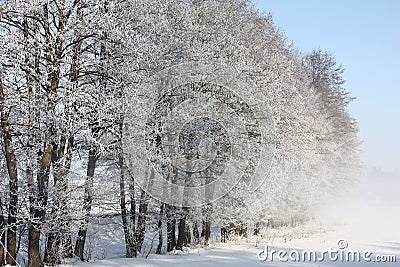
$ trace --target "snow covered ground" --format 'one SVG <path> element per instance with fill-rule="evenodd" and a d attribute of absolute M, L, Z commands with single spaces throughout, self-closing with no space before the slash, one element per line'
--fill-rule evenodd
<path fill-rule="evenodd" d="M 321 222 L 311 224 L 295 229 L 281 229 L 279 234 L 280 238 L 269 238 L 262 240 L 252 239 L 233 242 L 226 244 L 216 243 L 207 248 L 190 249 L 188 253 L 160 255 L 149 254 L 148 259 L 142 258 L 131 259 L 117 258 L 101 260 L 88 263 L 72 263 L 63 267 L 91 267 L 96 266 L 100 267 L 153 266 L 201 266 L 306 266 L 400 266 L 400 232 L 397 228 L 400 224 L 400 184 L 398 175 L 380 173 L 379 177 L 375 174 L 364 179 L 357 190 L 351 196 L 333 200 L 331 205 L 323 207 L 320 212 Z M 258 259 L 266 256 L 260 251 L 265 250 L 265 245 L 268 245 L 269 257 L 264 261 Z M 308 259 L 307 252 L 315 251 L 317 258 Z M 302 259 L 304 253 L 306 260 L 297 262 L 292 259 L 297 258 Z M 358 263 L 356 254 L 347 254 L 352 252 L 359 253 L 360 260 Z M 347 246 L 341 250 L 338 246 L 338 240 L 342 240 L 339 245 Z M 333 251 L 330 259 L 329 251 Z M 345 260 L 347 255 L 350 260 Z M 320 260 L 323 254 L 324 260 Z M 280 253 L 281 259 L 277 256 Z M 292 238 L 294 236 L 302 238 Z"/>

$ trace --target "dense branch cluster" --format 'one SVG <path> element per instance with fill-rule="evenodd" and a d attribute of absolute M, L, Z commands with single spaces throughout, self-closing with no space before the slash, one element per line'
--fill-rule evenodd
<path fill-rule="evenodd" d="M 343 70 L 329 53 L 317 50 L 302 56 L 287 45 L 284 34 L 276 29 L 271 17 L 258 13 L 249 0 L 127 0 L 38 0 L 34 1 L 0 0 L 0 94 L 1 132 L 0 231 L 0 266 L 25 262 L 33 267 L 59 263 L 65 258 L 76 257 L 84 261 L 93 257 L 89 237 L 107 235 L 97 224 L 107 221 L 117 224 L 124 236 L 127 256 L 132 257 L 145 253 L 145 243 L 150 234 L 157 235 L 158 245 L 154 252 L 161 253 L 192 244 L 208 245 L 212 225 L 220 226 L 223 241 L 229 230 L 245 235 L 247 228 L 271 227 L 291 221 L 300 222 L 313 215 L 312 211 L 326 196 L 354 182 L 354 171 L 359 166 L 357 124 L 347 111 L 347 106 L 352 100 L 344 86 Z M 217 63 L 245 76 L 254 86 L 251 93 L 247 87 L 238 87 L 235 93 L 247 97 L 248 104 L 261 99 L 253 99 L 260 95 L 268 108 L 274 128 L 274 154 L 267 178 L 255 192 L 248 192 L 245 182 L 241 181 L 222 198 L 198 207 L 178 207 L 154 198 L 134 181 L 146 179 L 149 185 L 160 170 L 165 179 L 177 183 L 192 171 L 181 173 L 165 169 L 164 164 L 156 170 L 150 158 L 139 173 L 130 171 L 129 164 L 135 161 L 131 152 L 141 147 L 125 146 L 124 133 L 128 128 L 132 135 L 145 131 L 143 142 L 153 142 L 157 152 L 159 117 L 153 117 L 150 125 L 146 107 L 164 96 L 146 82 L 161 71 L 186 62 Z M 195 153 L 215 158 L 218 151 L 226 162 L 232 145 L 227 140 L 229 129 L 225 131 L 217 120 L 201 117 L 184 124 L 176 136 L 186 157 L 175 166 L 190 163 Z M 146 118 L 147 126 L 143 128 L 139 118 Z M 223 111 L 219 116 L 227 118 L 231 115 Z M 164 194 L 174 194 L 166 189 Z"/>

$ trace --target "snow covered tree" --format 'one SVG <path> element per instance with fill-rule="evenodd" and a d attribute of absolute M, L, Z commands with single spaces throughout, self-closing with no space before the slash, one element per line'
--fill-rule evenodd
<path fill-rule="evenodd" d="M 48 234 L 44 258 L 45 262 L 54 263 L 59 261 L 58 255 L 61 244 L 65 245 L 66 253 L 71 255 L 71 242 L 68 230 L 68 212 L 66 208 L 67 198 L 68 174 L 71 163 L 75 135 L 81 130 L 84 125 L 79 113 L 84 107 L 77 106 L 85 97 L 83 87 L 88 84 L 90 77 L 99 77 L 94 71 L 92 55 L 97 54 L 92 44 L 96 43 L 96 33 L 92 27 L 88 27 L 89 22 L 102 20 L 104 1 L 65 1 L 9 1 L 1 3 L 1 12 L 2 54 L 6 55 L 2 59 L 2 125 L 6 140 L 5 145 L 9 152 L 10 163 L 18 162 L 25 171 L 30 204 L 28 258 L 29 266 L 43 266 L 40 250 L 41 227 L 48 221 L 50 230 Z M 14 211 L 10 210 L 8 230 L 10 231 L 7 249 L 11 266 L 15 264 L 14 236 L 15 228 Z M 17 200 L 17 173 L 9 169 L 11 201 L 9 207 L 14 207 Z M 18 158 L 12 156 L 12 136 L 10 132 L 19 135 Z M 91 81 L 92 88 L 96 87 L 95 82 Z M 47 219 L 47 210 L 51 210 Z M 19 109 L 12 109 L 17 104 Z M 10 123 L 8 117 L 13 118 Z"/>
<path fill-rule="evenodd" d="M 351 99 L 344 87 L 343 72 L 331 55 L 317 50 L 302 58 L 286 42 L 284 34 L 277 30 L 271 17 L 257 12 L 248 0 L 215 1 L 141 0 L 114 1 L 104 0 L 61 0 L 15 1 L 0 1 L 0 108 L 3 157 L 1 161 L 8 178 L 0 184 L 4 192 L 0 196 L 0 263 L 15 265 L 19 247 L 28 253 L 28 266 L 58 264 L 65 256 L 88 260 L 88 236 L 97 219 L 111 211 L 120 216 L 125 239 L 127 257 L 135 257 L 145 250 L 147 233 L 158 232 L 157 254 L 192 244 L 208 245 L 213 224 L 245 236 L 249 224 L 265 224 L 272 220 L 303 220 L 310 216 L 321 192 L 332 192 L 342 183 L 351 181 L 350 173 L 357 159 L 357 127 L 346 108 Z M 25 227 L 29 227 L 28 237 L 17 235 Z"/>

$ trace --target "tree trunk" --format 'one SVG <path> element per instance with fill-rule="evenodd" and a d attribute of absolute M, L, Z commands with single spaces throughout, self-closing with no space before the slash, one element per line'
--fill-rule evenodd
<path fill-rule="evenodd" d="M 66 214 L 65 217 L 65 231 L 66 233 L 64 237 L 61 241 L 62 241 L 62 245 L 64 252 L 64 257 L 68 258 L 72 258 L 73 257 L 73 253 L 72 240 L 70 230 L 70 222 L 68 219 L 68 215 Z M 72 154 L 74 143 L 74 137 L 71 133 L 68 139 L 68 144 L 66 158 L 66 166 L 64 166 L 66 174 L 65 172 L 64 176 L 65 190 L 64 192 L 67 191 L 68 186 L 67 173 L 68 172 L 70 171 L 72 159 Z M 65 201 L 60 205 L 66 206 L 66 205 Z M 68 198 L 70 196 L 65 195 L 65 198 Z M 65 211 L 67 214 L 68 210 L 65 209 Z"/>
<path fill-rule="evenodd" d="M 206 204 L 203 208 L 203 214 L 204 218 L 202 224 L 202 229 L 201 236 L 203 239 L 204 244 L 206 247 L 209 243 L 209 241 L 211 234 L 211 220 L 212 208 L 212 204 L 208 203 L 210 204 Z"/>
<path fill-rule="evenodd" d="M 148 208 L 149 196 L 145 190 L 141 189 L 141 194 L 139 208 L 137 223 L 137 225 L 135 233 L 135 251 L 136 253 L 141 251 L 144 240 L 145 234 L 146 222 L 147 212 Z M 147 189 L 150 189 L 154 180 L 155 172 L 153 168 L 148 165 L 149 171 L 150 169 L 150 174 L 146 177 L 148 180 L 147 185 Z"/>
<path fill-rule="evenodd" d="M 58 175 L 58 168 L 57 164 L 58 163 L 54 164 L 56 156 L 54 155 L 57 150 L 57 146 L 53 143 L 53 152 L 52 161 L 53 169 L 54 189 L 53 206 L 49 215 L 48 223 L 49 227 L 49 232 L 47 236 L 47 242 L 45 248 L 44 258 L 43 261 L 47 264 L 52 265 L 56 264 L 57 258 L 56 254 L 58 253 L 58 248 L 56 247 L 57 241 L 59 237 L 59 231 L 60 231 L 58 223 L 59 217 L 58 213 L 60 208 L 61 208 L 59 204 L 60 200 L 60 191 L 58 187 L 59 186 Z"/>
<path fill-rule="evenodd" d="M 130 208 L 129 214 L 130 222 L 130 233 L 128 241 L 129 243 L 129 247 L 130 249 L 128 255 L 131 255 L 131 257 L 136 257 L 137 253 L 135 243 L 135 238 L 134 234 L 136 230 L 135 228 L 136 214 L 136 205 L 135 194 L 134 181 L 132 176 L 129 184 L 129 188 Z"/>
<path fill-rule="evenodd" d="M 226 243 L 226 242 L 228 238 L 228 233 L 226 227 L 221 227 L 221 241 L 222 243 Z"/>
<path fill-rule="evenodd" d="M 260 232 L 262 228 L 262 223 L 260 222 L 256 222 L 254 230 L 253 235 L 258 235 Z"/>
<path fill-rule="evenodd" d="M 66 134 L 64 131 L 60 139 L 59 145 L 53 144 L 53 158 L 52 163 L 54 167 L 53 178 L 54 176 L 54 205 L 51 212 L 51 220 L 49 224 L 50 231 L 47 237 L 47 241 L 44 258 L 44 262 L 54 265 L 60 263 L 63 256 L 72 257 L 72 245 L 71 237 L 69 233 L 69 226 L 67 204 L 67 197 L 66 193 L 68 189 L 68 183 L 67 176 L 70 170 L 72 157 L 73 135 L 68 138 L 68 147 L 67 142 Z M 64 253 L 60 253 L 64 249 Z"/>
<path fill-rule="evenodd" d="M 44 266 L 40 254 L 40 237 L 41 227 L 45 219 L 46 210 L 45 209 L 47 205 L 48 199 L 48 190 L 49 172 L 51 161 L 52 149 L 52 145 L 48 145 L 43 155 L 41 160 L 40 169 L 37 177 L 38 187 L 38 191 L 37 200 L 30 204 L 34 206 L 34 216 L 29 229 L 29 236 L 28 259 L 28 267 L 40 267 Z M 47 133 L 50 137 L 53 133 L 49 128 Z"/>
<path fill-rule="evenodd" d="M 173 251 L 176 247 L 176 220 L 175 218 L 176 208 L 177 207 L 166 204 L 166 209 L 167 229 L 167 252 Z M 172 183 L 175 183 L 177 178 L 177 171 L 174 170 L 174 174 L 169 178 L 172 178 Z M 172 188 L 170 193 L 173 195 L 177 193 L 172 190 Z"/>
<path fill-rule="evenodd" d="M 17 263 L 15 262 L 16 256 L 16 220 L 18 200 L 18 183 L 17 166 L 10 126 L 9 123 L 8 113 L 5 109 L 4 105 L 5 99 L 2 83 L 1 74 L 0 75 L 0 105 L 1 125 L 3 132 L 4 150 L 9 178 L 9 202 L 8 217 L 7 240 L 7 247 L 6 260 L 7 264 L 14 266 Z"/>
<path fill-rule="evenodd" d="M 28 257 L 28 267 L 43 267 L 44 265 L 41 259 L 40 255 L 39 246 L 40 234 L 39 225 L 35 223 L 32 222 L 29 231 L 29 239 L 28 244 L 29 248 Z"/>
<path fill-rule="evenodd" d="M 214 192 L 214 186 L 209 186 L 211 187 L 206 187 L 205 192 L 206 199 L 208 203 L 203 206 L 202 211 L 203 215 L 202 228 L 201 237 L 203 238 L 203 242 L 204 246 L 208 246 L 210 237 L 211 235 L 211 217 L 213 209 L 212 202 L 211 202 L 213 198 Z M 206 184 L 211 184 L 215 179 L 213 175 L 210 171 L 206 170 Z"/>
<path fill-rule="evenodd" d="M 242 223 L 240 224 L 239 225 L 239 235 L 243 237 L 247 238 L 247 226 L 244 226 L 246 225 Z"/>
<path fill-rule="evenodd" d="M 7 249 L 6 260 L 7 264 L 12 266 L 16 265 L 16 243 L 17 245 L 16 238 L 16 232 L 17 228 L 16 224 L 17 222 L 16 220 L 17 210 L 18 194 L 17 196 L 18 187 L 17 183 L 18 183 L 16 175 L 16 170 L 15 175 L 12 179 L 10 175 L 9 188 L 10 186 L 10 194 L 8 219 L 7 242 Z M 14 162 L 12 165 L 16 164 L 14 157 Z"/>
<path fill-rule="evenodd" d="M 166 213 L 167 217 L 167 252 L 169 252 L 173 250 L 176 246 L 176 237 L 175 233 L 176 221 L 173 217 L 174 215 L 175 207 L 167 205 L 166 207 L 167 211 Z"/>
<path fill-rule="evenodd" d="M 41 259 L 40 252 L 40 234 L 41 230 L 40 229 L 45 216 L 44 205 L 47 201 L 47 197 L 42 194 L 39 194 L 38 201 L 32 202 L 30 206 L 41 205 L 33 208 L 34 212 L 33 217 L 34 217 L 30 224 L 29 230 L 28 251 L 28 267 L 43 267 L 44 265 Z"/>
<path fill-rule="evenodd" d="M 119 154 L 120 181 L 120 202 L 121 214 L 124 232 L 126 251 L 126 257 L 129 258 L 136 257 L 137 255 L 135 248 L 135 241 L 134 237 L 135 227 L 135 216 L 134 214 L 135 210 L 134 201 L 131 205 L 131 213 L 128 213 L 128 209 L 126 203 L 125 177 L 124 166 L 124 158 L 122 152 L 122 148 Z M 122 136 L 122 123 L 120 126 L 120 133 Z M 131 191 L 131 202 L 133 197 L 133 191 Z M 121 139 L 119 144 L 122 145 Z"/>
<path fill-rule="evenodd" d="M 40 167 L 37 177 L 38 189 L 37 200 L 33 204 L 35 208 L 33 221 L 31 223 L 29 231 L 28 265 L 28 267 L 41 267 L 43 264 L 40 255 L 39 247 L 41 227 L 45 220 L 47 201 L 48 203 L 48 187 L 50 167 L 53 153 L 53 144 L 47 143 L 50 140 L 55 137 L 53 121 L 49 120 L 46 125 L 44 152 L 40 161 Z M 64 31 L 65 21 L 62 6 L 59 10 L 58 19 L 57 37 L 54 44 L 54 50 L 52 49 L 51 38 L 51 32 L 49 18 L 49 13 L 48 4 L 43 4 L 43 31 L 45 36 L 46 48 L 45 54 L 46 58 L 46 71 L 48 75 L 47 95 L 48 99 L 47 106 L 48 116 L 51 118 L 55 117 L 55 107 L 57 103 L 57 95 L 60 79 L 60 67 L 62 56 L 62 49 L 63 41 L 62 36 Z"/>
<path fill-rule="evenodd" d="M 183 213 L 179 221 L 178 228 L 178 240 L 176 246 L 176 248 L 182 250 L 182 247 L 187 245 L 188 244 L 187 235 L 187 228 L 188 230 L 186 223 L 187 211 L 185 207 L 183 210 Z"/>
<path fill-rule="evenodd" d="M 72 62 L 70 69 L 69 78 L 70 81 L 73 85 L 74 91 L 78 86 L 78 76 L 80 72 L 80 64 L 81 52 L 82 40 L 79 40 L 78 33 L 74 31 L 74 40 L 75 44 L 73 49 Z M 68 258 L 72 258 L 74 254 L 73 252 L 72 239 L 70 232 L 70 223 L 68 220 L 66 223 L 66 228 L 68 233 L 62 241 L 62 246 L 64 250 L 64 257 Z M 72 151 L 74 144 L 74 136 L 71 132 L 68 139 L 68 143 L 66 159 L 67 163 L 66 169 L 69 171 L 71 166 L 72 158 Z M 82 20 L 82 14 L 83 2 L 77 9 L 76 21 Z M 70 107 L 67 107 L 67 117 L 72 116 L 72 112 Z M 69 91 L 66 92 L 69 94 Z"/>
<path fill-rule="evenodd" d="M 43 261 L 48 264 L 51 265 L 53 265 L 61 262 L 57 262 L 57 259 L 56 254 L 58 251 L 56 245 L 56 235 L 53 228 L 53 230 L 50 230 L 52 231 L 48 233 L 47 240 L 44 257 Z"/>
<path fill-rule="evenodd" d="M 85 182 L 85 194 L 84 198 L 83 207 L 84 217 L 79 229 L 75 247 L 74 253 L 80 260 L 84 261 L 84 247 L 86 239 L 87 231 L 93 198 L 93 180 L 95 169 L 96 163 L 98 158 L 97 153 L 97 147 L 89 149 L 89 155 L 87 169 L 87 174 Z"/>
<path fill-rule="evenodd" d="M 136 246 L 135 250 L 136 252 L 140 252 L 144 241 L 145 233 L 145 227 L 147 211 L 148 205 L 147 194 L 143 189 L 141 192 L 141 202 L 139 206 L 139 210 L 137 226 L 135 233 L 135 246 Z"/>
<path fill-rule="evenodd" d="M 158 221 L 159 237 L 159 242 L 156 250 L 156 254 L 160 254 L 162 253 L 163 239 L 162 222 L 164 206 L 164 204 L 161 204 L 160 209 L 160 217 Z"/>
<path fill-rule="evenodd" d="M 189 245 L 191 242 L 191 235 L 190 226 L 186 221 L 186 232 L 185 230 L 186 234 L 186 238 L 185 236 L 186 240 L 185 239 L 186 243 L 186 244 L 183 245 Z"/>
<path fill-rule="evenodd" d="M 4 256 L 5 250 L 5 246 L 4 248 L 5 242 L 5 222 L 3 210 L 3 205 L 1 195 L 0 197 L 0 266 L 4 266 L 5 262 L 5 254 Z"/>
<path fill-rule="evenodd" d="M 199 243 L 200 236 L 198 228 L 198 223 L 196 219 L 193 224 L 193 231 L 194 243 L 197 244 Z"/>
<path fill-rule="evenodd" d="M 182 213 L 179 221 L 178 228 L 178 234 L 177 249 L 183 250 L 182 249 L 182 247 L 187 245 L 189 241 L 188 238 L 188 229 L 187 220 L 189 212 L 189 208 L 187 208 L 188 202 L 190 197 L 188 191 L 188 187 L 192 185 L 191 182 L 191 174 L 187 173 L 185 177 L 184 185 L 185 184 L 183 195 L 183 201 L 182 206 L 183 204 Z M 186 168 L 191 169 L 192 165 L 190 161 L 191 160 L 187 160 L 186 163 Z M 191 159 L 194 157 L 190 153 L 188 159 Z"/>
<path fill-rule="evenodd" d="M 71 234 L 68 234 L 63 242 L 64 253 L 64 257 L 67 258 L 71 258 L 73 257 L 73 253 L 72 240 Z"/>

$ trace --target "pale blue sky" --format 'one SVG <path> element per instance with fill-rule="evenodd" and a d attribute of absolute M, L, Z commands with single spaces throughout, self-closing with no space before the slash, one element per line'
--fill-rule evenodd
<path fill-rule="evenodd" d="M 363 158 L 367 166 L 381 168 L 386 171 L 400 171 L 400 39 L 400 1 L 378 0 L 374 1 L 360 0 L 336 0 L 332 1 L 322 0 L 254 0 L 255 5 L 260 11 L 272 13 L 276 24 L 299 49 L 304 52 L 310 51 L 314 48 L 319 48 L 332 52 L 337 60 L 345 69 L 346 88 L 357 98 L 349 107 L 351 114 L 359 121 L 360 131 L 360 136 L 364 141 L 363 148 Z"/>

